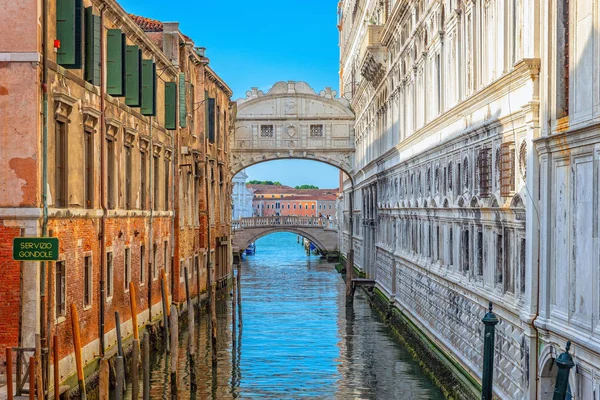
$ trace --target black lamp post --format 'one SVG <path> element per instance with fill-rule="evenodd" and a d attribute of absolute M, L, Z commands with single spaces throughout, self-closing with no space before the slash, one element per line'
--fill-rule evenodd
<path fill-rule="evenodd" d="M 575 366 L 572 357 L 569 352 L 571 346 L 571 342 L 569 340 L 566 345 L 566 349 L 555 361 L 559 369 L 557 374 L 557 378 L 554 393 L 553 400 L 565 400 L 568 389 L 569 374 L 571 369 Z"/>
<path fill-rule="evenodd" d="M 492 310 L 492 302 L 490 301 L 488 311 L 482 320 L 485 326 L 484 337 L 484 350 L 483 365 L 482 388 L 482 400 L 492 400 L 493 396 L 493 373 L 494 353 L 495 331 L 495 327 L 499 321 L 497 317 Z"/>

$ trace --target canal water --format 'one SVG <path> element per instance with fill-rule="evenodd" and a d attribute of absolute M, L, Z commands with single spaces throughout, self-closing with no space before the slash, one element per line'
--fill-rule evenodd
<path fill-rule="evenodd" d="M 357 291 L 353 307 L 348 310 L 345 305 L 345 285 L 332 264 L 325 262 L 316 256 L 308 256 L 293 233 L 275 233 L 256 241 L 256 255 L 247 256 L 241 267 L 242 297 L 241 326 L 232 331 L 231 300 L 227 293 L 218 305 L 218 361 L 216 369 L 212 368 L 210 346 L 209 319 L 207 315 L 200 315 L 200 327 L 196 329 L 194 337 L 190 338 L 187 330 L 181 329 L 179 337 L 179 362 L 177 393 L 171 388 L 167 354 L 157 353 L 152 356 L 151 399 L 214 399 L 443 399 L 441 394 L 371 309 L 362 291 Z M 193 359 L 188 356 L 189 339 L 194 341 L 197 353 Z"/>

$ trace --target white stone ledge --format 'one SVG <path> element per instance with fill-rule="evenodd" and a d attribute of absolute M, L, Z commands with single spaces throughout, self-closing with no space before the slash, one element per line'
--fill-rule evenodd
<path fill-rule="evenodd" d="M 41 62 L 41 55 L 37 52 L 0 52 L 0 62 Z"/>
<path fill-rule="evenodd" d="M 43 214 L 42 212 L 42 208 L 33 207 L 29 208 L 23 207 L 21 208 L 0 208 L 0 218 L 7 219 L 36 219 L 41 218 Z"/>

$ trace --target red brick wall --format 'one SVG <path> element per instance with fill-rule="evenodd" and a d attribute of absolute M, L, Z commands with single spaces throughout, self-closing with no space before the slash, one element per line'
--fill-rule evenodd
<path fill-rule="evenodd" d="M 20 263 L 12 260 L 12 244 L 13 238 L 20 236 L 20 228 L 8 227 L 4 225 L 4 221 L 0 220 L 0 300 L 0 338 L 0 371 L 5 371 L 5 347 L 18 347 L 19 323 L 20 297 Z"/>

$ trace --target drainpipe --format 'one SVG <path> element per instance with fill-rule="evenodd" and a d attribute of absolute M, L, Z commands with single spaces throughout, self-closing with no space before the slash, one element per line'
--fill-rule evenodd
<path fill-rule="evenodd" d="M 47 165 L 48 157 L 48 72 L 47 59 L 48 55 L 47 46 L 48 42 L 47 38 L 48 30 L 48 4 L 44 0 L 42 12 L 43 25 L 42 38 L 42 47 L 43 51 L 42 58 L 42 90 L 43 94 L 42 125 L 42 193 L 43 208 L 42 229 L 42 237 L 47 236 L 48 224 L 48 201 L 47 196 L 48 174 L 48 167 Z M 46 263 L 41 261 L 40 282 L 40 337 L 44 342 L 42 347 L 48 348 L 50 330 L 50 312 L 46 308 Z M 48 382 L 49 370 L 48 353 L 43 353 L 42 360 L 45 382 Z M 48 321 L 45 320 L 48 315 Z M 47 328 L 44 327 L 47 323 Z M 49 302 L 47 306 L 50 307 Z"/>
<path fill-rule="evenodd" d="M 148 303 L 149 321 L 152 321 L 152 296 L 153 270 L 156 261 L 155 258 L 153 234 L 153 212 L 155 204 L 154 203 L 154 192 L 156 189 L 154 186 L 154 167 L 153 146 L 152 115 L 149 118 L 149 129 L 150 143 L 148 151 L 150 172 L 149 173 L 150 185 L 153 190 L 149 191 L 150 197 L 149 201 L 150 207 L 149 230 L 149 238 L 150 254 L 152 256 L 147 258 L 149 259 L 147 276 L 148 282 Z"/>
<path fill-rule="evenodd" d="M 176 174 L 175 164 L 179 165 L 179 159 L 178 154 L 180 135 L 177 135 L 177 139 L 176 142 L 173 136 L 179 130 L 176 130 L 171 137 L 171 147 L 173 148 L 172 163 L 171 162 L 172 170 L 171 198 L 173 203 L 173 214 L 171 222 L 171 237 L 173 238 L 171 248 L 171 297 L 174 298 L 175 294 L 175 287 L 177 287 L 177 303 L 180 299 L 179 292 L 179 277 L 182 271 L 180 271 L 176 278 L 174 271 L 175 269 L 175 265 L 180 265 L 179 249 L 180 247 L 180 231 L 179 214 L 180 212 L 179 201 L 176 202 L 175 193 L 179 193 L 179 178 L 182 174 L 178 166 L 177 171 L 179 172 L 179 176 L 176 180 Z M 176 148 L 173 144 L 177 143 Z"/>
<path fill-rule="evenodd" d="M 107 204 L 106 181 L 107 166 L 106 153 L 106 146 L 105 99 L 105 83 L 104 70 L 100 75 L 100 121 L 101 165 L 101 182 L 100 187 L 102 192 L 100 196 L 101 200 L 102 216 L 101 221 L 100 244 L 101 249 L 100 260 L 100 299 L 99 316 L 100 324 L 99 328 L 100 350 L 100 356 L 104 358 L 105 350 L 105 283 L 106 253 L 106 231 L 108 208 Z M 104 36 L 102 33 L 100 36 L 100 65 L 105 66 L 104 53 Z M 100 26 L 104 28 L 104 5 L 100 9 Z"/>

